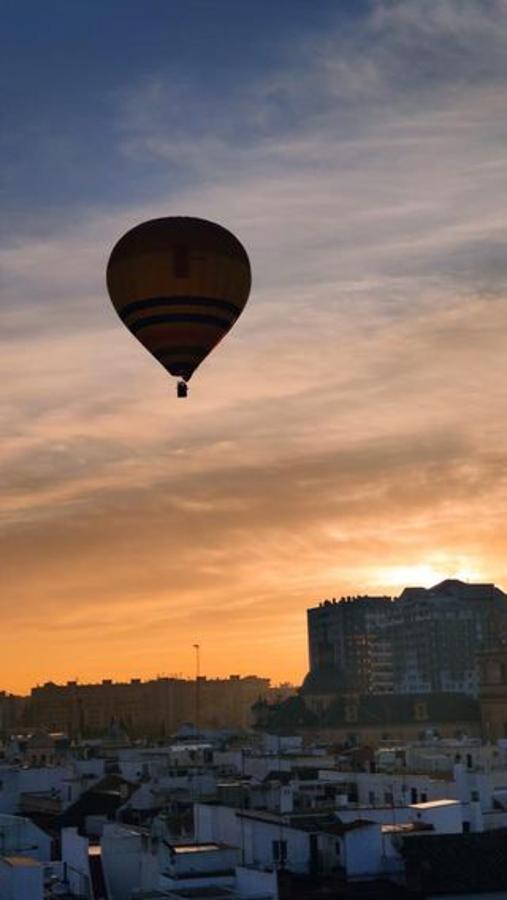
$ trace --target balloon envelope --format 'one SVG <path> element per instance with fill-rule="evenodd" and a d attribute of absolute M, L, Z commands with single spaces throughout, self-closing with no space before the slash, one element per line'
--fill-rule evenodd
<path fill-rule="evenodd" d="M 112 251 L 107 268 L 107 286 L 113 305 L 127 328 L 172 375 L 188 381 L 197 367 L 231 328 L 246 304 L 251 286 L 251 270 L 247 253 L 237 238 L 222 226 L 203 219 L 184 217 L 167 217 L 148 221 L 133 228 L 120 239 Z"/>

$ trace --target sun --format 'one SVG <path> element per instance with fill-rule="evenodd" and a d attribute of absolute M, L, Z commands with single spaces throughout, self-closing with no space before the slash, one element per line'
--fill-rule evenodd
<path fill-rule="evenodd" d="M 432 561 L 383 567 L 377 570 L 377 579 L 379 583 L 391 589 L 396 590 L 411 586 L 416 586 L 428 588 L 446 579 L 456 579 L 467 582 L 475 582 L 484 580 L 479 567 L 472 560 L 452 557 L 443 557 Z"/>

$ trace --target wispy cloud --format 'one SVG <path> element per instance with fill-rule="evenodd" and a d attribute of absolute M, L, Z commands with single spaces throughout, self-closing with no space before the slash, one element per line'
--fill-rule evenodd
<path fill-rule="evenodd" d="M 158 671 L 169 647 L 175 670 L 186 666 L 182 643 L 198 624 L 211 643 L 227 628 L 234 637 L 231 663 L 252 668 L 263 646 L 269 646 L 264 668 L 278 674 L 302 674 L 304 667 L 304 609 L 321 593 L 400 589 L 393 572 L 416 571 L 427 559 L 454 572 L 469 559 L 481 577 L 507 582 L 502 530 L 505 513 L 505 256 L 504 249 L 507 12 L 503 3 L 437 1 L 429 3 L 379 3 L 347 28 L 280 49 L 280 69 L 234 91 L 213 115 L 199 116 L 202 101 L 160 72 L 110 98 L 116 104 L 118 151 L 156 171 L 159 199 L 114 210 L 87 209 L 82 221 L 33 240 L 20 235 L 1 252 L 6 282 L 0 367 L 5 396 L 2 413 L 2 496 L 6 597 L 5 619 L 15 632 L 31 621 L 46 631 L 55 655 L 55 677 L 70 670 L 57 641 L 63 630 L 74 658 L 88 674 L 102 670 L 109 642 L 117 648 L 117 672 L 125 672 L 144 652 Z M 240 236 L 252 256 L 254 276 L 253 298 L 233 331 L 196 376 L 188 403 L 176 403 L 164 374 L 123 329 L 106 300 L 103 277 L 109 247 L 135 221 L 174 212 L 201 215 L 223 222 Z M 223 660 L 210 652 L 209 666 L 219 672 Z M 24 682 L 37 675 L 36 659 Z M 95 663 L 88 657 L 99 639 Z"/>

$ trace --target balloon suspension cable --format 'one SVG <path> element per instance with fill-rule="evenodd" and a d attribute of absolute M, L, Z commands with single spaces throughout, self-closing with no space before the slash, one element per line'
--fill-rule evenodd
<path fill-rule="evenodd" d="M 177 394 L 178 398 L 186 398 L 188 394 L 188 387 L 187 383 L 183 380 L 179 380 L 177 383 Z"/>

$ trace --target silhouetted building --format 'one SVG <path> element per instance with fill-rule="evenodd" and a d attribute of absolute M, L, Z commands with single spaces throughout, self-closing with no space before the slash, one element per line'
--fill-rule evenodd
<path fill-rule="evenodd" d="M 358 596 L 324 601 L 308 611 L 310 672 L 326 671 L 329 675 L 331 665 L 336 675 L 336 689 L 366 694 L 418 694 L 438 692 L 467 694 L 477 697 L 479 689 L 479 674 L 476 651 L 490 649 L 507 638 L 507 595 L 492 584 L 471 584 L 449 579 L 431 588 L 406 588 L 398 598 Z"/>
<path fill-rule="evenodd" d="M 308 609 L 308 626 L 310 669 L 311 673 L 333 666 L 339 676 L 340 688 L 356 690 L 360 693 L 367 693 L 371 691 L 375 678 L 375 647 L 380 635 L 379 627 L 386 621 L 391 608 L 391 599 L 387 597 L 375 597 L 357 596 L 323 601 L 317 608 Z"/>
<path fill-rule="evenodd" d="M 0 691 L 0 734 L 8 735 L 17 726 L 22 719 L 26 708 L 27 698 L 10 694 L 4 691 Z"/>
<path fill-rule="evenodd" d="M 478 659 L 480 670 L 480 691 L 479 696 L 483 725 L 483 731 L 485 738 L 494 742 L 498 740 L 507 738 L 507 645 L 501 645 L 478 654 Z"/>
<path fill-rule="evenodd" d="M 52 731 L 65 731 L 71 735 L 99 735 L 109 728 L 112 721 L 121 723 L 131 737 L 144 735 L 163 738 L 171 734 L 185 722 L 194 721 L 201 728 L 248 728 L 252 722 L 251 706 L 260 698 L 269 694 L 270 680 L 254 676 L 243 677 L 232 675 L 227 679 L 208 679 L 202 676 L 197 681 L 171 678 L 160 678 L 144 682 L 136 678 L 126 683 L 118 683 L 106 678 L 100 684 L 82 684 L 71 680 L 64 686 L 50 682 L 32 689 L 27 712 L 28 721 L 32 725 L 44 727 Z"/>
<path fill-rule="evenodd" d="M 384 741 L 417 741 L 432 732 L 443 738 L 455 738 L 461 735 L 481 736 L 481 718 L 479 701 L 467 695 L 454 693 L 362 695 L 325 691 L 325 686 L 312 680 L 304 684 L 299 694 L 280 704 L 271 705 L 262 700 L 255 705 L 256 723 L 259 730 L 284 734 L 303 734 L 314 740 L 375 746 Z"/>

